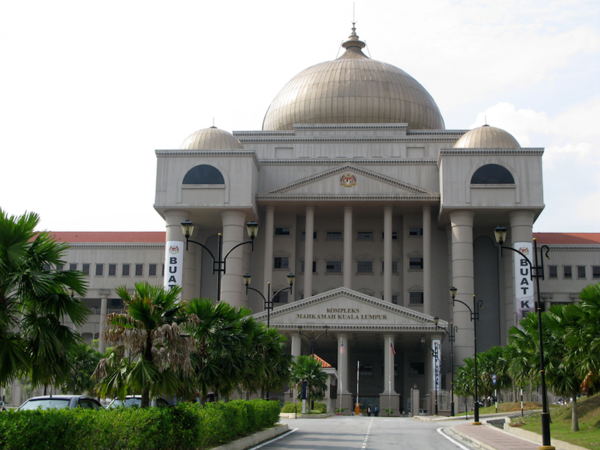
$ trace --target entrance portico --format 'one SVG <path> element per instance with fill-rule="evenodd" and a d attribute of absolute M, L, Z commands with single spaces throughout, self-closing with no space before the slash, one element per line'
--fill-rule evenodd
<path fill-rule="evenodd" d="M 422 347 L 420 338 L 424 337 L 427 343 L 441 339 L 441 334 L 436 329 L 433 317 L 407 308 L 383 301 L 347 288 L 339 288 L 273 309 L 270 319 L 271 325 L 288 337 L 290 351 L 294 357 L 311 354 L 311 342 L 299 334 L 299 325 L 303 332 L 313 330 L 319 334 L 327 330 L 327 334 L 314 342 L 314 353 L 335 367 L 339 378 L 338 385 L 330 390 L 334 392 L 336 409 L 342 406 L 344 415 L 353 413 L 357 389 L 357 372 L 360 372 L 359 401 L 364 407 L 377 405 L 382 413 L 388 408 L 393 410 L 393 416 L 409 409 L 409 391 L 416 384 L 421 391 L 433 390 L 434 370 L 436 366 L 431 360 L 431 354 Z M 253 315 L 256 320 L 267 322 L 267 312 Z M 446 322 L 440 321 L 440 326 L 447 326 Z"/>

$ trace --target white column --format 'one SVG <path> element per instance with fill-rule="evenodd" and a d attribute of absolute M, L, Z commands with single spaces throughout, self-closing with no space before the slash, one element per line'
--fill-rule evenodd
<path fill-rule="evenodd" d="M 423 312 L 428 315 L 432 315 L 431 288 L 431 210 L 431 206 L 424 206 L 423 209 L 423 297 L 424 307 Z"/>
<path fill-rule="evenodd" d="M 391 345 L 394 344 L 395 338 L 395 334 L 388 333 L 383 335 L 384 341 L 384 392 L 380 395 L 391 394 L 396 394 L 395 390 L 395 386 L 394 367 L 395 358 L 393 354 Z"/>
<path fill-rule="evenodd" d="M 383 255 L 384 253 L 384 300 L 388 302 L 392 302 L 392 213 L 393 209 L 392 206 L 384 206 L 384 243 L 383 241 L 384 248 Z"/>
<path fill-rule="evenodd" d="M 264 230 L 265 236 L 264 275 L 264 280 L 263 293 L 267 293 L 267 284 L 272 281 L 273 267 L 273 249 L 274 227 L 274 206 L 267 206 L 266 210 L 265 231 Z"/>
<path fill-rule="evenodd" d="M 452 230 L 452 262 L 453 286 L 457 288 L 456 299 L 462 301 L 473 308 L 474 282 L 473 247 L 473 231 L 474 213 L 470 211 L 452 211 L 450 215 Z M 465 306 L 457 302 L 453 311 L 454 322 L 461 332 L 456 334 L 455 349 L 455 365 L 460 365 L 464 358 L 473 356 L 474 347 L 473 334 L 473 325 L 470 319 L 470 312 Z"/>
<path fill-rule="evenodd" d="M 245 296 L 243 281 L 242 277 L 243 273 L 243 249 L 239 246 L 226 258 L 226 273 L 222 276 L 221 293 L 221 300 L 236 307 L 242 306 L 242 297 Z M 223 225 L 223 258 L 236 245 L 244 241 L 246 213 L 241 211 L 224 211 L 221 213 Z"/>
<path fill-rule="evenodd" d="M 312 270 L 314 242 L 313 236 L 314 232 L 314 206 L 307 206 L 306 209 L 305 242 L 305 251 L 304 260 L 305 264 L 304 277 L 304 298 L 312 297 L 312 290 L 313 274 Z"/>
<path fill-rule="evenodd" d="M 98 350 L 100 353 L 104 353 L 106 349 L 103 334 L 105 330 L 105 326 L 107 311 L 107 298 L 102 298 L 101 301 L 100 320 L 100 324 L 99 341 Z"/>
<path fill-rule="evenodd" d="M 251 261 L 250 262 L 251 254 L 251 246 L 247 244 L 242 246 L 243 252 L 243 263 L 242 274 L 251 273 L 250 265 Z M 245 289 L 243 288 L 244 292 L 242 296 L 241 305 L 248 308 L 248 297 L 245 293 Z"/>
<path fill-rule="evenodd" d="M 300 332 L 291 332 L 291 353 L 294 360 L 296 360 L 299 355 L 300 357 L 301 353 L 301 337 L 299 333 Z"/>
<path fill-rule="evenodd" d="M 445 228 L 446 229 L 447 245 L 447 256 L 448 274 L 448 278 L 447 280 L 449 288 L 453 285 L 452 266 L 452 228 L 451 224 L 447 224 Z M 449 303 L 447 309 L 450 315 L 449 320 L 453 320 L 452 312 L 453 314 L 452 301 L 451 297 L 448 292 L 447 297 Z"/>
<path fill-rule="evenodd" d="M 343 245 L 344 249 L 343 260 L 343 286 L 348 289 L 352 289 L 352 280 L 353 276 L 352 265 L 352 210 L 352 206 L 344 206 L 344 226 L 343 239 L 344 241 Z"/>
<path fill-rule="evenodd" d="M 189 212 L 178 210 L 165 210 L 166 232 L 166 242 L 175 241 L 179 249 L 180 255 L 183 254 L 183 264 L 182 285 L 183 291 L 181 297 L 183 299 L 191 299 L 199 295 L 199 279 L 196 279 L 195 262 L 196 258 L 197 244 L 190 244 L 187 251 L 185 249 L 185 238 L 181 229 L 181 222 L 190 218 Z M 173 256 L 167 248 L 165 254 L 165 258 Z M 165 266 L 168 267 L 168 261 L 165 260 Z M 194 235 L 189 238 L 196 239 Z"/>
<path fill-rule="evenodd" d="M 337 333 L 338 357 L 338 374 L 340 378 L 341 386 L 338 387 L 338 392 L 341 388 L 341 394 L 350 394 L 348 383 L 348 333 Z"/>

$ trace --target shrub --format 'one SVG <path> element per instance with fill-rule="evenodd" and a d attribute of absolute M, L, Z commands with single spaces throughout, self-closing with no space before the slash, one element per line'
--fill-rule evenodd
<path fill-rule="evenodd" d="M 98 449 L 115 450 L 121 449 L 144 450 L 185 450 L 210 448 L 273 425 L 279 420 L 279 402 L 254 400 L 202 405 L 194 404 L 181 404 L 173 408 L 118 408 L 113 410 L 99 411 L 78 409 L 68 410 L 29 411 L 0 413 L 0 448 L 10 450 L 22 449 L 39 450 L 43 449 L 86 450 Z"/>
<path fill-rule="evenodd" d="M 293 402 L 285 402 L 281 410 L 282 413 L 288 413 L 301 412 L 302 408 L 300 404 L 296 404 Z"/>
<path fill-rule="evenodd" d="M 326 413 L 327 411 L 327 407 L 325 403 L 321 403 L 315 402 L 313 411 L 315 411 L 315 410 L 322 414 Z"/>

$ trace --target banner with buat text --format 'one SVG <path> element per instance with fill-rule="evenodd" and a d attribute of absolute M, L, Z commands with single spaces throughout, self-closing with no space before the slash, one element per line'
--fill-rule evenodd
<path fill-rule="evenodd" d="M 514 255 L 515 304 L 515 325 L 519 327 L 519 321 L 529 313 L 535 311 L 534 292 L 530 263 L 521 255 L 515 252 Z M 516 242 L 513 247 L 526 256 L 531 262 L 532 254 L 532 242 Z"/>
<path fill-rule="evenodd" d="M 171 289 L 175 286 L 182 286 L 183 259 L 185 247 L 185 243 L 182 241 L 166 241 L 165 262 L 165 269 L 164 288 Z M 181 293 L 179 298 L 181 301 Z"/>

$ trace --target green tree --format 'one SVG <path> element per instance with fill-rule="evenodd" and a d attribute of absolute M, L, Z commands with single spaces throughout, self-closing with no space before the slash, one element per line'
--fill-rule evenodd
<path fill-rule="evenodd" d="M 72 392 L 76 394 L 86 392 L 91 393 L 95 385 L 92 377 L 97 366 L 103 355 L 85 343 L 80 343 L 70 355 L 70 366 L 69 377 L 63 386 L 63 390 Z"/>
<path fill-rule="evenodd" d="M 508 374 L 508 364 L 505 358 L 504 348 L 499 346 L 495 346 L 478 355 L 478 371 L 480 391 L 485 398 L 492 397 L 496 388 L 499 390 L 511 386 L 511 380 Z M 493 382 L 493 375 L 496 374 L 496 386 Z"/>
<path fill-rule="evenodd" d="M 132 296 L 124 285 L 117 288 L 117 293 L 125 305 L 125 312 L 121 314 L 108 314 L 106 320 L 107 328 L 104 334 L 106 340 L 118 347 L 111 353 L 112 361 L 101 361 L 95 374 L 100 380 L 100 390 L 108 392 L 107 386 L 111 386 L 122 395 L 125 387 L 129 390 L 142 393 L 141 407 L 149 407 L 151 396 L 175 394 L 181 387 L 181 375 L 191 375 L 191 366 L 190 355 L 195 350 L 196 342 L 189 336 L 183 333 L 183 329 L 199 319 L 195 316 L 185 314 L 186 303 L 178 301 L 181 288 L 177 287 L 167 290 L 161 286 L 152 286 L 145 282 L 137 283 Z M 125 384 L 116 384 L 116 380 L 122 379 L 125 374 Z M 124 358 L 124 349 L 129 353 L 128 358 Z"/>
<path fill-rule="evenodd" d="M 310 400 L 317 400 L 322 399 L 327 387 L 327 374 L 322 371 L 322 365 L 320 361 L 310 356 L 299 356 L 296 360 L 291 369 L 291 379 L 296 388 L 301 393 L 303 380 L 307 382 L 307 400 L 310 405 Z"/>
<path fill-rule="evenodd" d="M 580 303 L 580 313 L 577 325 L 568 336 L 568 343 L 570 347 L 576 347 L 580 350 L 577 356 L 579 365 L 580 375 L 584 380 L 583 385 L 586 392 L 589 396 L 597 390 L 600 380 L 600 281 L 599 283 L 588 285 L 579 293 Z"/>
<path fill-rule="evenodd" d="M 83 274 L 76 271 L 62 270 L 65 264 L 62 258 L 68 247 L 67 243 L 58 243 L 47 231 L 37 232 L 36 228 L 39 223 L 39 216 L 34 213 L 26 213 L 21 216 L 10 216 L 0 209 L 0 385 L 5 385 L 16 377 L 29 374 L 34 387 L 41 385 L 60 385 L 69 378 L 69 355 L 81 341 L 81 336 L 61 322 L 67 318 L 77 326 L 84 325 L 90 311 L 71 294 L 71 290 L 81 296 L 86 294 L 86 285 Z"/>

